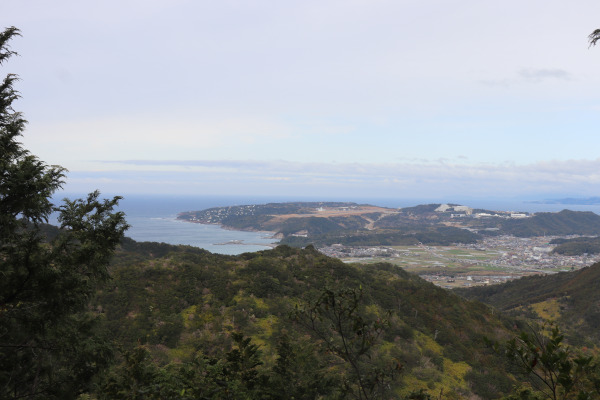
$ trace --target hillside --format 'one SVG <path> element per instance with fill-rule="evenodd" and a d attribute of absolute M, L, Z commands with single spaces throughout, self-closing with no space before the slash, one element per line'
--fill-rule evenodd
<path fill-rule="evenodd" d="M 594 347 L 600 338 L 600 271 L 600 262 L 591 266 L 572 272 L 564 272 L 552 275 L 526 277 L 498 285 L 476 287 L 465 289 L 457 289 L 456 292 L 469 299 L 476 299 L 505 311 L 511 311 L 515 314 L 525 314 L 534 317 L 555 320 L 562 326 L 569 328 L 573 334 L 571 338 L 581 344 L 585 336 L 593 338 L 592 342 L 587 344 Z"/>
<path fill-rule="evenodd" d="M 565 239 L 554 239 L 549 243 L 558 245 L 553 250 L 554 253 L 570 256 L 575 256 L 585 254 L 596 254 L 600 253 L 600 237 L 577 237 L 579 238 Z"/>
<path fill-rule="evenodd" d="M 420 243 L 431 245 L 472 244 L 481 239 L 481 235 L 489 236 L 508 235 L 520 237 L 580 235 L 600 235 L 600 216 L 590 212 L 579 212 L 567 210 L 552 213 L 548 212 L 532 214 L 476 209 L 455 204 L 430 204 L 394 209 L 347 202 L 293 202 L 211 208 L 206 210 L 182 212 L 178 215 L 179 219 L 190 222 L 206 224 L 217 224 L 229 229 L 263 231 L 274 232 L 283 244 L 299 247 L 313 244 L 319 247 L 337 244 L 352 246 L 402 246 Z"/>
<path fill-rule="evenodd" d="M 320 247 L 327 246 L 339 243 L 349 246 L 405 246 L 416 245 L 420 243 L 435 246 L 446 246 L 459 243 L 466 244 L 472 244 L 481 239 L 481 235 L 472 232 L 465 229 L 440 225 L 441 226 L 428 226 L 417 229 L 379 229 L 371 231 L 347 232 L 340 233 L 336 232 L 328 234 L 315 235 L 307 237 L 299 236 L 287 236 L 282 239 L 280 243 L 296 247 L 303 247 L 310 244 Z"/>
<path fill-rule="evenodd" d="M 386 384 L 397 397 L 423 388 L 436 394 L 443 390 L 444 398 L 465 398 L 476 394 L 489 400 L 510 391 L 513 383 L 507 364 L 484 343 L 484 336 L 503 340 L 513 334 L 514 321 L 505 318 L 479 302 L 468 301 L 389 264 L 365 265 L 349 265 L 320 254 L 311 247 L 303 250 L 282 246 L 272 250 L 235 256 L 221 256 L 190 247 L 126 241 L 114 261 L 111 273 L 114 278 L 110 286 L 97 295 L 94 308 L 102 311 L 105 327 L 122 346 L 132 349 L 141 344 L 150 352 L 155 368 L 166 368 L 170 365 L 193 363 L 197 356 L 219 360 L 237 348 L 235 332 L 240 332 L 260 348 L 261 357 L 255 373 L 276 380 L 283 342 L 311 366 L 307 371 L 297 366 L 295 381 L 287 383 L 287 390 L 297 390 L 319 370 L 323 381 L 348 383 L 353 373 L 341 357 L 323 347 L 336 340 L 335 332 L 309 329 L 306 312 L 328 293 L 344 304 L 352 304 L 352 299 L 358 299 L 357 307 L 345 315 L 351 335 L 370 335 L 373 346 L 365 352 L 370 358 L 360 362 L 369 371 L 387 371 L 396 378 Z"/>
<path fill-rule="evenodd" d="M 551 235 L 571 235 L 575 234 L 582 235 L 600 235 L 600 216 L 590 211 L 586 212 L 563 210 L 557 213 L 545 212 L 541 213 L 537 213 L 531 218 L 515 220 L 506 220 L 501 223 L 501 231 L 506 234 L 511 234 L 515 236 L 524 237 Z"/>
<path fill-rule="evenodd" d="M 292 234 L 302 234 L 314 235 L 349 229 L 367 229 L 372 223 L 383 215 L 397 212 L 397 210 L 369 205 L 361 205 L 350 202 L 292 202 L 288 203 L 271 203 L 260 205 L 248 205 L 212 208 L 204 210 L 183 212 L 178 215 L 178 219 L 199 223 L 210 224 L 218 224 L 228 228 L 245 230 L 274 231 L 286 236 Z"/>

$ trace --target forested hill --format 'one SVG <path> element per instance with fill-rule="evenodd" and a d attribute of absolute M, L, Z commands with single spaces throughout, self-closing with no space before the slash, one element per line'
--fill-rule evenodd
<path fill-rule="evenodd" d="M 562 272 L 554 275 L 532 276 L 497 285 L 459 289 L 455 290 L 463 296 L 481 301 L 503 310 L 556 321 L 562 326 L 571 328 L 574 337 L 583 338 L 587 336 L 593 338 L 596 344 L 600 337 L 600 262 L 591 266 L 572 272 Z"/>
<path fill-rule="evenodd" d="M 514 321 L 505 318 L 481 303 L 469 301 L 433 285 L 390 264 L 350 265 L 323 255 L 311 247 L 302 250 L 281 245 L 273 250 L 224 257 L 200 249 L 154 243 L 138 243 L 126 239 L 111 268 L 112 282 L 95 299 L 93 307 L 102 312 L 105 327 L 120 347 L 132 350 L 143 346 L 138 359 L 124 358 L 109 374 L 106 382 L 119 386 L 132 379 L 139 389 L 159 385 L 155 379 L 159 376 L 166 391 L 172 385 L 191 394 L 206 396 L 209 390 L 219 390 L 219 379 L 231 379 L 230 385 L 242 393 L 237 398 L 319 398 L 301 394 L 311 390 L 330 396 L 348 389 L 347 398 L 357 389 L 358 378 L 369 380 L 392 398 L 399 398 L 421 389 L 443 395 L 448 399 L 469 398 L 476 394 L 481 398 L 492 399 L 510 391 L 514 382 L 507 362 L 485 344 L 484 336 L 501 340 L 513 335 Z M 251 389 L 240 375 L 211 375 L 217 367 L 230 372 L 236 351 L 245 349 L 252 357 L 252 366 L 248 372 L 255 378 Z M 184 386 L 181 370 L 195 376 L 197 388 Z M 127 375 L 142 367 L 153 374 L 143 377 Z M 353 344 L 346 353 L 339 349 L 340 339 Z M 283 397 L 256 391 L 266 389 L 287 394 Z M 112 387 L 108 383 L 101 387 L 109 394 Z M 207 366 L 197 370 L 199 360 Z"/>
<path fill-rule="evenodd" d="M 549 244 L 556 244 L 556 246 L 553 250 L 554 253 L 570 256 L 582 255 L 586 253 L 589 254 L 596 254 L 600 253 L 600 237 L 579 237 L 568 239 L 561 238 L 553 239 Z"/>
<path fill-rule="evenodd" d="M 182 212 L 178 218 L 186 221 L 207 224 L 218 224 L 227 228 L 243 230 L 259 230 L 275 232 L 283 243 L 295 246 L 304 246 L 308 244 L 325 245 L 336 243 L 348 245 L 408 245 L 420 242 L 433 245 L 443 245 L 455 243 L 473 243 L 480 239 L 479 235 L 511 235 L 521 237 L 579 235 L 600 235 L 600 216 L 594 213 L 565 210 L 558 212 L 543 212 L 534 214 L 476 209 L 455 204 L 429 204 L 397 209 L 345 202 L 296 202 L 211 208 L 206 210 Z"/>
<path fill-rule="evenodd" d="M 536 213 L 533 217 L 525 219 L 507 220 L 502 222 L 501 229 L 503 233 L 521 237 L 526 237 L 550 235 L 570 235 L 574 234 L 583 235 L 600 235 L 600 216 L 590 211 L 586 212 L 564 210 L 557 213 L 551 212 L 544 212 Z"/>

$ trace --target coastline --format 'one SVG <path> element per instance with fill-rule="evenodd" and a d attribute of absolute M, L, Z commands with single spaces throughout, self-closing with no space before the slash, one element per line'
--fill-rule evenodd
<path fill-rule="evenodd" d="M 204 249 L 217 254 L 234 255 L 249 252 L 267 250 L 272 248 L 278 244 L 273 232 L 257 232 L 227 229 L 217 224 L 196 224 L 182 223 L 190 221 L 176 218 L 177 213 L 173 212 L 168 209 L 164 212 L 157 212 L 153 209 L 149 211 L 142 207 L 137 207 L 127 216 L 131 227 L 127 235 L 138 242 L 161 242 L 174 245 L 186 245 Z M 215 245 L 215 243 L 226 243 L 232 240 L 239 240 L 244 242 L 228 245 Z M 172 208 L 179 207 L 176 203 Z"/>
<path fill-rule="evenodd" d="M 237 228 L 217 223 L 204 222 L 200 221 L 194 221 L 183 219 L 176 217 L 176 220 L 189 223 L 196 224 L 204 225 L 217 226 L 224 230 L 242 232 L 265 233 L 265 239 L 272 239 L 279 240 L 283 238 L 283 235 L 277 232 L 269 231 L 265 231 L 252 228 Z"/>
<path fill-rule="evenodd" d="M 243 246 L 262 246 L 266 247 L 273 248 L 277 247 L 279 243 L 278 242 L 269 244 L 253 243 L 247 243 L 243 240 L 231 240 L 227 242 L 217 243 L 213 243 L 213 245 L 220 246 L 234 245 Z"/>

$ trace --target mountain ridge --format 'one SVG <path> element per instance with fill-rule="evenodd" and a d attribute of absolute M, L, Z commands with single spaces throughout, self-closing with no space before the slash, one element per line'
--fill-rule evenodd
<path fill-rule="evenodd" d="M 476 393 L 483 398 L 495 398 L 510 391 L 514 382 L 508 364 L 486 345 L 485 338 L 505 339 L 514 334 L 515 321 L 500 315 L 482 303 L 469 301 L 436 286 L 391 264 L 351 265 L 323 255 L 311 247 L 300 249 L 283 246 L 270 250 L 233 256 L 223 256 L 192 248 L 151 243 L 127 242 L 116 256 L 111 269 L 113 280 L 94 300 L 94 307 L 102 310 L 107 328 L 126 348 L 141 344 L 148 348 L 153 358 L 165 364 L 187 362 L 198 350 L 216 357 L 231 348 L 231 331 L 241 331 L 262 348 L 264 368 L 270 368 L 277 356 L 277 342 L 284 331 L 301 342 L 307 338 L 315 345 L 321 346 L 323 342 L 288 317 L 295 307 L 302 308 L 328 290 L 338 293 L 343 289 L 362 294 L 361 319 L 389 320 L 372 355 L 382 365 L 395 360 L 402 365 L 402 372 L 392 387 L 396 397 L 407 395 L 410 390 L 443 390 L 447 398 L 464 398 Z M 327 353 L 315 353 L 315 357 L 326 363 L 333 361 Z"/>
<path fill-rule="evenodd" d="M 568 327 L 571 332 L 570 338 L 577 340 L 576 336 L 587 336 L 600 341 L 600 293 L 597 289 L 600 285 L 600 262 L 590 266 L 571 272 L 561 272 L 556 274 L 525 277 L 502 284 L 496 285 L 457 289 L 453 290 L 464 297 L 484 302 L 514 315 L 526 315 L 540 319 L 544 319 L 543 307 L 548 308 L 553 302 L 554 312 L 549 316 L 562 326 Z"/>

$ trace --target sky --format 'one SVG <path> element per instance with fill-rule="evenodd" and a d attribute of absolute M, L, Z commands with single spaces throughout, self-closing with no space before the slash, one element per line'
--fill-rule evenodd
<path fill-rule="evenodd" d="M 10 43 L 19 54 L 0 67 L 0 74 L 17 73 L 22 97 L 14 106 L 30 121 L 21 142 L 47 164 L 59 164 L 69 169 L 65 191 L 86 193 L 95 189 L 118 194 L 225 195 L 422 198 L 444 201 L 460 199 L 588 197 L 600 195 L 600 46 L 588 48 L 587 36 L 600 25 L 600 3 L 596 0 L 564 1 L 388 0 L 235 0 L 119 0 L 89 1 L 1 0 L 0 27 L 17 26 L 23 35 Z"/>

